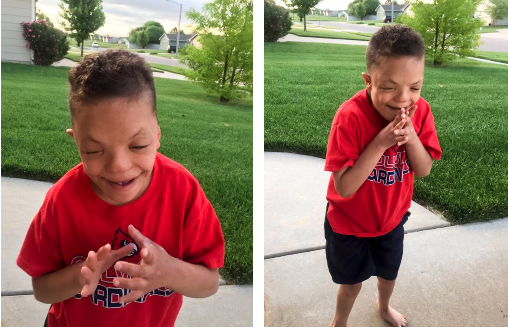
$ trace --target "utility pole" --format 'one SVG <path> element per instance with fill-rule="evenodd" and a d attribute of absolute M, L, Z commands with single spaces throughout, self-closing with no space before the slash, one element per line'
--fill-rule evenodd
<path fill-rule="evenodd" d="M 394 22 L 394 0 L 391 0 L 391 23 L 393 26 Z"/>
<path fill-rule="evenodd" d="M 178 3 L 172 0 L 166 0 L 174 3 L 180 6 L 179 17 L 177 32 L 177 37 L 176 54 L 176 58 L 178 58 L 179 43 L 180 35 L 180 26 L 182 10 L 182 4 L 180 3 Z"/>

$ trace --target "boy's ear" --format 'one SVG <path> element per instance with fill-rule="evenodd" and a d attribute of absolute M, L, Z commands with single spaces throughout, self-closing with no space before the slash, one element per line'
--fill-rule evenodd
<path fill-rule="evenodd" d="M 159 149 L 160 148 L 160 144 L 161 132 L 160 126 L 158 126 L 157 142 L 157 149 Z"/>
<path fill-rule="evenodd" d="M 67 129 L 66 132 L 70 137 L 74 138 L 74 136 L 73 129 Z"/>
<path fill-rule="evenodd" d="M 370 93 L 372 86 L 372 81 L 370 75 L 369 75 L 366 73 L 362 72 L 362 76 L 365 82 L 365 84 L 367 88 L 367 89 Z"/>

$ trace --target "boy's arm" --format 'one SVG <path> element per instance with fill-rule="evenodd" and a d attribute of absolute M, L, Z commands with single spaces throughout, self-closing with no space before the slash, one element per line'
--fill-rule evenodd
<path fill-rule="evenodd" d="M 50 273 L 45 274 L 37 278 L 33 278 L 32 281 L 35 299 L 43 303 L 51 304 L 66 300 L 79 293 L 84 285 L 84 281 L 82 281 L 80 277 L 81 269 L 85 264 L 85 262 L 81 262 Z"/>
<path fill-rule="evenodd" d="M 405 136 L 398 136 L 393 133 L 396 129 L 400 130 L 405 125 L 405 120 L 401 120 L 401 116 L 400 114 L 382 130 L 378 134 L 367 146 L 361 153 L 355 162 L 352 167 L 346 167 L 339 171 L 333 173 L 334 184 L 337 192 L 342 198 L 348 198 L 354 194 L 363 184 L 369 176 L 386 149 L 399 142 L 405 142 L 408 138 Z"/>

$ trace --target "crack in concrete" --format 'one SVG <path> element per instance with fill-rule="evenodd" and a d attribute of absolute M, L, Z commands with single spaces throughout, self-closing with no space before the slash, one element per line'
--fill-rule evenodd
<path fill-rule="evenodd" d="M 264 260 L 265 260 L 282 257 L 292 255 L 315 251 L 325 249 L 325 245 L 321 246 L 320 246 L 305 248 L 294 250 L 284 252 L 269 254 L 264 256 Z M 448 223 L 444 224 L 442 224 L 432 227 L 428 228 L 414 229 L 406 231 L 405 234 L 417 233 L 418 232 L 433 230 L 443 228 L 449 227 L 453 226 Z"/>
<path fill-rule="evenodd" d="M 32 290 L 27 290 L 25 291 L 2 291 L 1 293 L 1 297 L 8 297 L 17 296 L 32 295 L 34 294 Z"/>

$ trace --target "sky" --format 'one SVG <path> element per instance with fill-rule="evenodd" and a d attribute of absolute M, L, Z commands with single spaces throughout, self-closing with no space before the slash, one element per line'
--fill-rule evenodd
<path fill-rule="evenodd" d="M 147 21 L 153 20 L 161 23 L 167 32 L 178 25 L 179 9 L 179 5 L 166 0 L 103 0 L 103 10 L 106 16 L 106 21 L 105 25 L 95 32 L 99 34 L 120 37 L 127 37 L 129 33 L 130 29 L 141 26 Z M 62 20 L 58 15 L 59 9 L 58 5 L 61 0 L 38 0 L 37 4 L 37 8 L 47 15 L 54 24 L 59 27 L 58 22 Z M 210 0 L 178 0 L 175 2 L 183 4 L 180 28 L 187 32 L 191 32 L 190 27 L 185 27 L 191 23 L 186 17 L 185 12 L 192 7 L 201 12 L 202 6 Z"/>

